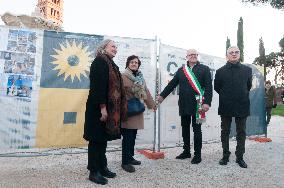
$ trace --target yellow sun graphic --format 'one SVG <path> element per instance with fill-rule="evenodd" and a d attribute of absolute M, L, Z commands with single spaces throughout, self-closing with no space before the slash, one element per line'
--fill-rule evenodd
<path fill-rule="evenodd" d="M 50 63 L 57 65 L 53 70 L 59 70 L 57 77 L 63 74 L 64 74 L 64 82 L 70 75 L 73 83 L 75 77 L 77 77 L 80 82 L 80 76 L 81 74 L 87 78 L 86 71 L 89 71 L 90 66 L 92 59 L 91 53 L 89 52 L 88 51 L 88 47 L 82 47 L 82 42 L 81 42 L 77 45 L 75 41 L 75 39 L 72 43 L 67 41 L 66 42 L 66 47 L 62 44 L 58 44 L 60 45 L 60 49 L 53 49 L 55 50 L 57 54 L 56 55 L 52 55 L 56 60 Z"/>

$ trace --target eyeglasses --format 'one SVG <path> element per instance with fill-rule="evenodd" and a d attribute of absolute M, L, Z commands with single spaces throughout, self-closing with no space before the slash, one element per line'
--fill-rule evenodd
<path fill-rule="evenodd" d="M 236 54 L 237 55 L 241 52 L 239 51 L 232 51 L 228 53 L 231 55 Z"/>
<path fill-rule="evenodd" d="M 198 54 L 189 54 L 186 56 L 198 56 Z"/>

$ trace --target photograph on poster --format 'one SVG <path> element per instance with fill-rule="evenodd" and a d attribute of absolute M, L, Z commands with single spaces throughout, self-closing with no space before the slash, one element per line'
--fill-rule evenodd
<path fill-rule="evenodd" d="M 23 74 L 30 75 L 34 75 L 35 57 L 35 55 L 34 54 L 16 53 L 11 53 L 11 60 L 6 60 L 4 64 L 4 73 Z"/>
<path fill-rule="evenodd" d="M 22 52 L 26 52 L 27 50 L 27 44 L 18 44 L 17 49 L 17 51 Z"/>
<path fill-rule="evenodd" d="M 1 51 L 0 52 L 0 59 L 9 60 L 11 60 L 11 52 Z"/>
<path fill-rule="evenodd" d="M 17 42 L 15 41 L 8 41 L 7 50 L 12 51 L 17 51 Z"/>
<path fill-rule="evenodd" d="M 34 53 L 36 53 L 36 46 L 34 44 L 30 43 L 28 43 L 27 52 Z"/>
<path fill-rule="evenodd" d="M 30 32 L 28 35 L 28 42 L 34 44 L 35 46 L 36 42 L 36 38 L 37 40 L 36 33 L 34 32 Z"/>
<path fill-rule="evenodd" d="M 28 40 L 28 34 L 31 32 L 23 31 L 20 30 L 18 33 L 18 43 L 21 44 L 26 44 Z"/>
<path fill-rule="evenodd" d="M 18 30 L 9 30 L 8 40 L 11 41 L 17 41 L 18 35 Z"/>
<path fill-rule="evenodd" d="M 26 97 L 31 98 L 32 86 L 32 77 L 28 76 L 18 75 L 9 75 L 7 83 L 7 87 L 6 96 L 17 97 Z"/>

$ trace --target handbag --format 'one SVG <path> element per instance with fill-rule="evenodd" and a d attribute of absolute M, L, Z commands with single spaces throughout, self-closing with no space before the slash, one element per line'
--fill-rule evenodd
<path fill-rule="evenodd" d="M 137 115 L 144 112 L 145 111 L 145 107 L 143 103 L 137 98 L 132 98 L 128 100 L 127 103 L 127 116 L 129 117 Z"/>

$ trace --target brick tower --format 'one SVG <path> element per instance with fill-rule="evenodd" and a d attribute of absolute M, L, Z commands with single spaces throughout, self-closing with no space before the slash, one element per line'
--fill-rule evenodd
<path fill-rule="evenodd" d="M 40 11 L 40 12 L 45 19 L 48 20 L 53 21 L 55 25 L 61 27 L 63 23 L 63 0 L 38 0 L 37 8 L 38 7 Z"/>

